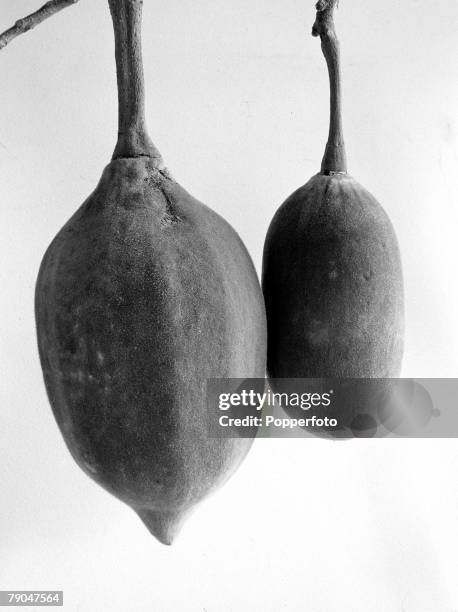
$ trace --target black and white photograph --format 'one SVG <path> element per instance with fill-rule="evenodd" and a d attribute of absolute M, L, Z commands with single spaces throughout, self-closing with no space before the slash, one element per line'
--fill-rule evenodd
<path fill-rule="evenodd" d="M 458 5 L 456 0 L 285 0 L 193 0 L 0 0 L 0 147 L 1 227 L 0 608 L 55 609 L 79 612 L 458 612 L 458 239 Z"/>

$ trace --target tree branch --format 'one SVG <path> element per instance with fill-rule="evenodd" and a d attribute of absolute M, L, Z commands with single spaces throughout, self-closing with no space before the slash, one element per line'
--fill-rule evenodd
<path fill-rule="evenodd" d="M 35 12 L 19 20 L 10 28 L 1 34 L 0 35 L 0 51 L 8 44 L 16 37 L 32 29 L 39 24 L 63 9 L 76 3 L 79 0 L 50 0 Z"/>

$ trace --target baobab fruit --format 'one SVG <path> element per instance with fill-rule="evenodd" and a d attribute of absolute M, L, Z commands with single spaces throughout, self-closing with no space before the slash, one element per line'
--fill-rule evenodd
<path fill-rule="evenodd" d="M 268 346 L 267 369 L 274 387 L 276 378 L 351 378 L 394 377 L 399 376 L 403 349 L 403 284 L 399 248 L 391 222 L 383 208 L 370 193 L 348 174 L 342 129 L 339 49 L 333 21 L 333 11 L 336 0 L 319 0 L 313 34 L 321 37 L 321 46 L 328 66 L 331 91 L 329 136 L 320 172 L 292 194 L 277 211 L 270 225 L 265 243 L 263 261 L 263 283 L 268 325 Z"/>
<path fill-rule="evenodd" d="M 133 508 L 159 542 L 170 544 L 189 511 L 235 471 L 252 445 L 252 439 L 213 439 L 208 436 L 206 385 L 207 378 L 263 377 L 265 372 L 266 332 L 263 298 L 253 264 L 240 238 L 226 221 L 188 194 L 169 174 L 146 131 L 144 116 L 144 92 L 140 40 L 141 0 L 109 0 L 115 34 L 119 103 L 119 136 L 112 160 L 106 168 L 96 189 L 56 236 L 43 258 L 36 286 L 36 315 L 39 350 L 49 400 L 67 446 L 79 466 L 100 485 Z"/>

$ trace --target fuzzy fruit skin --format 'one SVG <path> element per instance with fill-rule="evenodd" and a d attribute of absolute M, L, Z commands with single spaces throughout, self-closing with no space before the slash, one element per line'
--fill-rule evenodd
<path fill-rule="evenodd" d="M 191 508 L 233 473 L 248 451 L 253 439 L 211 439 L 207 436 L 206 379 L 212 377 L 263 377 L 265 372 L 266 332 L 264 304 L 257 276 L 247 251 L 232 227 L 214 212 L 193 198 L 164 172 L 157 169 L 147 157 L 113 160 L 105 169 L 98 187 L 54 238 L 43 259 L 36 286 L 36 319 L 40 357 L 50 403 L 66 444 L 79 466 L 94 480 L 135 510 L 160 542 L 170 544 L 183 519 Z"/>
<path fill-rule="evenodd" d="M 265 242 L 263 262 L 263 288 L 266 305 L 268 328 L 268 347 L 267 368 L 270 378 L 341 378 L 396 377 L 400 372 L 403 349 L 403 281 L 398 243 L 391 223 L 384 210 L 371 194 L 347 174 L 324 175 L 320 173 L 292 194 L 279 209 L 272 220 Z"/>

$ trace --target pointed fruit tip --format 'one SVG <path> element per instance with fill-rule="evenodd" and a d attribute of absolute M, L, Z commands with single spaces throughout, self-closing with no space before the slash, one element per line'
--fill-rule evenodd
<path fill-rule="evenodd" d="M 183 521 L 183 516 L 179 513 L 167 511 L 144 509 L 136 510 L 139 517 L 154 537 L 163 544 L 169 546 L 173 543 L 181 528 Z"/>

